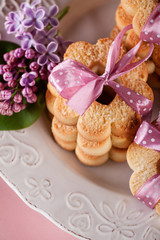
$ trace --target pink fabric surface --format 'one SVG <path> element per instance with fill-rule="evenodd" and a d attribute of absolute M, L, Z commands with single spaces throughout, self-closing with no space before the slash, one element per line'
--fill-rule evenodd
<path fill-rule="evenodd" d="M 26 205 L 6 183 L 0 178 L 0 240 L 38 240 L 36 239 L 43 240 L 76 240 L 79 238 L 74 237 L 68 233 L 67 233 L 56 226 L 43 216 Z"/>

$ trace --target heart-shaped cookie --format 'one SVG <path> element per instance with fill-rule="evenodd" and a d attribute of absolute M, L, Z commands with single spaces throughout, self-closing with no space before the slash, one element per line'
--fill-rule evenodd
<path fill-rule="evenodd" d="M 134 142 L 129 147 L 127 153 L 127 161 L 131 169 L 134 171 L 130 179 L 130 183 L 129 183 L 132 194 L 135 195 L 137 192 L 143 185 L 149 179 L 153 176 L 160 173 L 160 153 L 157 151 L 138 145 Z M 160 213 L 160 201 L 158 201 L 155 207 L 156 210 L 159 215 Z M 149 201 L 150 198 L 149 193 L 147 193 L 146 197 L 147 197 Z"/>

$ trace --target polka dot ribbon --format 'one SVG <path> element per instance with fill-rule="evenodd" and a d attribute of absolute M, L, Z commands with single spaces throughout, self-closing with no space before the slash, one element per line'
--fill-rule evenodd
<path fill-rule="evenodd" d="M 157 127 L 145 121 L 143 121 L 139 129 L 138 130 L 134 140 L 135 143 L 144 147 L 160 152 L 160 131 L 158 128 L 160 125 L 159 121 L 156 122 Z M 141 201 L 149 207 L 152 208 L 154 208 L 156 204 L 160 199 L 160 174 L 156 174 L 146 181 L 142 186 L 136 193 L 134 196 L 139 200 Z"/>
<path fill-rule="evenodd" d="M 134 196 L 139 200 L 143 202 L 148 207 L 153 209 L 157 203 L 160 199 L 160 174 L 156 174 L 146 181 L 142 186 L 137 192 Z"/>
<path fill-rule="evenodd" d="M 149 18 L 146 23 L 142 31 L 141 38 L 140 42 L 133 48 L 129 51 L 117 62 L 119 56 L 122 39 L 125 32 L 132 28 L 132 25 L 129 25 L 122 30 L 117 36 L 113 42 L 109 50 L 106 68 L 104 74 L 100 76 L 97 75 L 85 66 L 78 62 L 70 59 L 68 59 L 57 65 L 52 71 L 49 77 L 49 82 L 53 85 L 63 98 L 68 99 L 67 104 L 78 113 L 82 116 L 88 108 L 101 94 L 103 90 L 104 85 L 109 85 L 125 102 L 145 119 L 149 120 L 152 107 L 152 102 L 143 96 L 113 81 L 122 75 L 133 69 L 148 59 L 151 55 L 153 51 L 154 47 L 153 42 L 160 44 L 159 37 L 156 38 L 152 36 L 158 35 L 158 29 L 153 28 L 154 22 L 150 31 L 157 32 L 151 34 L 147 26 L 150 25 L 150 19 L 156 18 L 160 15 L 159 11 L 160 5 L 158 5 Z M 134 63 L 130 63 L 135 56 L 138 51 L 140 46 L 143 39 L 150 43 L 150 50 L 148 54 L 145 58 L 138 61 Z M 148 35 L 146 35 L 145 31 L 148 31 Z M 151 37 L 154 40 L 150 40 Z M 157 23 L 157 19 L 155 22 Z"/>
<path fill-rule="evenodd" d="M 134 141 L 135 143 L 144 147 L 152 149 L 156 151 L 160 152 L 160 130 L 155 126 L 145 121 L 143 121 L 138 130 L 134 139 Z"/>

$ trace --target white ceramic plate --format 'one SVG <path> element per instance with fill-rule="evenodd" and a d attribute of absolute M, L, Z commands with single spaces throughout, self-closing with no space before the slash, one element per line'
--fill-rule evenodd
<path fill-rule="evenodd" d="M 0 132 L 0 168 L 1 176 L 20 197 L 25 203 L 45 216 L 60 227 L 69 232 L 82 239 L 103 240 L 110 239 L 121 240 L 145 240 L 160 239 L 160 217 L 153 211 L 149 209 L 137 200 L 133 198 L 130 192 L 128 184 L 131 173 L 132 173 L 126 163 L 117 163 L 109 161 L 103 166 L 93 168 L 84 166 L 76 159 L 75 155 L 60 148 L 53 140 L 50 130 L 50 124 L 45 111 L 40 119 L 33 125 L 25 130 L 5 132 Z M 114 12 L 117 6 L 117 0 L 111 1 L 105 1 L 104 5 L 93 10 L 92 1 L 88 0 L 88 7 L 86 6 L 87 11 L 82 11 L 78 14 L 71 14 L 71 17 L 66 18 L 66 30 L 64 22 L 61 26 L 66 37 L 75 40 L 87 40 L 93 42 L 98 38 L 107 36 L 114 24 L 110 25 L 110 17 L 113 23 Z M 83 9 L 82 3 L 87 1 L 75 0 L 72 4 L 73 7 L 79 6 Z M 160 103 L 157 102 L 159 92 L 156 90 L 155 115 Z M 10 7 L 15 5 L 15 1 L 7 1 Z M 5 0 L 3 1 L 1 13 L 4 13 Z M 97 26 L 99 21 L 101 28 Z M 86 16 L 81 16 L 83 12 Z M 90 25 L 90 31 L 87 30 Z M 69 27 L 71 30 L 66 31 Z M 2 36 L 6 39 L 6 35 Z M 71 27 L 72 21 L 74 23 Z"/>

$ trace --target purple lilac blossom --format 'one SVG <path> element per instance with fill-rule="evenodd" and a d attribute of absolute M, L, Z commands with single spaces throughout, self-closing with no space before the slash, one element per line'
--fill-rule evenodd
<path fill-rule="evenodd" d="M 58 54 L 62 57 L 60 58 L 63 58 L 65 52 L 70 44 L 74 42 L 67 40 L 69 41 L 64 41 L 62 37 L 60 36 L 56 36 L 56 39 L 58 43 L 58 51 L 57 49 Z"/>
<path fill-rule="evenodd" d="M 13 80 L 9 81 L 8 82 L 8 87 L 13 88 L 17 85 L 17 81 Z"/>
<path fill-rule="evenodd" d="M 17 113 L 21 111 L 21 105 L 17 103 L 13 103 L 13 104 L 12 108 L 13 112 Z"/>
<path fill-rule="evenodd" d="M 54 54 L 54 51 L 55 53 L 58 47 L 58 44 L 56 40 L 54 38 L 53 41 L 49 43 L 47 47 L 45 47 L 45 46 L 41 44 L 37 44 L 36 47 L 37 53 L 38 51 L 41 55 L 38 58 L 38 64 L 42 66 L 48 63 L 48 61 L 51 61 L 55 63 L 59 63 L 60 59 L 58 55 Z"/>
<path fill-rule="evenodd" d="M 10 12 L 8 16 L 6 17 L 6 21 L 4 25 L 5 25 L 5 29 L 6 29 L 8 34 L 14 33 L 17 32 L 21 32 L 25 29 L 24 28 L 22 23 L 24 19 L 24 16 L 22 12 L 20 11 L 16 13 L 14 12 Z"/>
<path fill-rule="evenodd" d="M 29 87 L 25 87 L 24 89 L 23 87 L 22 94 L 25 98 L 31 97 L 33 93 L 32 89 Z"/>
<path fill-rule="evenodd" d="M 22 101 L 22 96 L 18 93 L 16 93 L 13 99 L 15 103 L 21 103 Z"/>
<path fill-rule="evenodd" d="M 31 96 L 27 97 L 27 102 L 30 103 L 35 103 L 37 101 L 37 97 L 36 94 L 33 93 Z"/>
<path fill-rule="evenodd" d="M 25 11 L 25 13 L 28 18 L 23 21 L 23 25 L 26 27 L 30 27 L 34 26 L 38 31 L 40 31 L 44 28 L 44 24 L 43 24 L 42 20 L 45 14 L 45 11 L 42 9 L 34 10 L 34 11 L 30 8 L 26 8 Z"/>
<path fill-rule="evenodd" d="M 10 72 L 5 72 L 3 75 L 3 79 L 6 81 L 11 81 L 13 78 L 13 74 Z"/>
<path fill-rule="evenodd" d="M 33 45 L 34 47 L 35 41 L 32 34 L 28 32 L 25 32 L 21 35 L 16 35 L 16 38 L 20 40 L 21 40 L 21 46 L 23 50 L 25 50 L 31 48 Z"/>
<path fill-rule="evenodd" d="M 0 100 L 9 100 L 10 99 L 12 95 L 11 91 L 7 90 L 1 90 L 0 93 Z"/>
<path fill-rule="evenodd" d="M 53 41 L 54 36 L 57 34 L 57 28 L 52 28 L 48 31 L 44 30 L 40 31 L 39 30 L 36 36 L 37 37 L 37 41 L 38 43 L 47 44 L 52 41 Z"/>
<path fill-rule="evenodd" d="M 3 73 L 8 72 L 10 72 L 12 68 L 10 67 L 12 66 L 7 65 L 3 65 L 2 68 Z"/>
<path fill-rule="evenodd" d="M 28 59 L 31 59 L 35 57 L 35 51 L 32 49 L 27 49 L 25 53 L 25 57 Z"/>
<path fill-rule="evenodd" d="M 54 27 L 58 27 L 59 23 L 58 19 L 53 16 L 56 16 L 58 14 L 59 10 L 58 6 L 55 4 L 54 5 L 50 7 L 49 11 L 48 13 L 46 9 L 45 11 L 45 15 L 43 19 L 43 23 L 45 27 L 46 26 L 49 24 L 50 24 Z"/>
<path fill-rule="evenodd" d="M 37 71 L 39 68 L 39 64 L 38 63 L 34 61 L 35 62 L 32 62 L 29 66 L 29 68 L 33 71 Z"/>
<path fill-rule="evenodd" d="M 10 54 L 9 53 L 5 53 L 3 56 L 4 61 L 6 61 L 7 62 L 10 56 Z"/>
<path fill-rule="evenodd" d="M 31 3 L 31 4 L 24 2 L 20 5 L 20 9 L 23 11 L 25 11 L 26 7 L 27 8 L 35 9 L 36 5 L 40 4 L 41 2 L 41 0 L 36 0 Z"/>
<path fill-rule="evenodd" d="M 49 73 L 47 70 L 45 65 L 43 65 L 40 70 L 39 72 L 41 79 L 45 81 L 46 80 L 48 79 Z"/>
<path fill-rule="evenodd" d="M 15 49 L 14 53 L 14 57 L 18 58 L 22 58 L 24 54 L 24 50 L 22 48 L 18 48 L 16 49 Z"/>
<path fill-rule="evenodd" d="M 26 87 L 27 86 L 31 86 L 31 87 L 35 85 L 35 78 L 37 78 L 38 74 L 35 72 L 32 72 L 28 73 L 24 73 L 21 77 L 20 81 L 20 85 Z"/>
<path fill-rule="evenodd" d="M 56 63 L 52 62 L 48 64 L 47 69 L 50 73 L 56 65 Z"/>
<path fill-rule="evenodd" d="M 3 101 L 3 109 L 7 110 L 9 108 L 10 102 L 9 101 L 5 101 L 4 103 Z"/>

